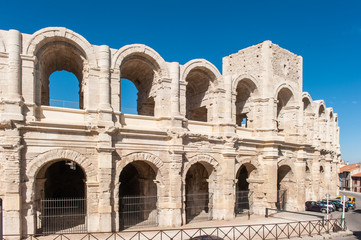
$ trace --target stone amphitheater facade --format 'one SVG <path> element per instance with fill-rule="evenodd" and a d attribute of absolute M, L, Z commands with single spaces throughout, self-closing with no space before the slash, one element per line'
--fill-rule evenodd
<path fill-rule="evenodd" d="M 29 234 L 38 232 L 41 227 L 41 199 L 61 197 L 84 197 L 86 201 L 86 231 L 93 232 L 121 231 L 122 216 L 120 206 L 122 195 L 157 196 L 152 211 L 157 226 L 164 227 L 178 227 L 187 223 L 189 215 L 205 214 L 208 219 L 234 219 L 237 214 L 237 191 L 247 191 L 248 212 L 263 215 L 266 207 L 302 211 L 306 200 L 320 200 L 327 193 L 334 197 L 338 192 L 338 168 L 340 157 L 338 117 L 322 100 L 314 100 L 302 87 L 302 58 L 268 40 L 223 58 L 222 74 L 213 64 L 203 59 L 192 60 L 183 65 L 176 62 L 167 62 L 152 48 L 139 44 L 128 45 L 118 49 L 93 45 L 80 35 L 66 28 L 51 27 L 42 29 L 32 34 L 24 34 L 16 30 L 0 31 L 0 160 L 0 195 L 3 200 L 4 218 L 4 233 L 9 234 Z M 53 72 L 62 70 L 73 73 L 79 81 L 79 109 L 49 106 L 49 77 Z M 120 79 L 131 80 L 138 89 L 137 115 L 122 114 Z M 77 170 L 77 178 L 63 179 L 64 165 Z M 205 194 L 206 200 L 192 198 L 192 194 Z"/>

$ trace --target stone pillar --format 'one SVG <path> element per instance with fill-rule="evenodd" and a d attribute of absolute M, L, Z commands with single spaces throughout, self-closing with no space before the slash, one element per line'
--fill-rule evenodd
<path fill-rule="evenodd" d="M 5 131 L 6 138 L 4 142 L 8 144 L 6 147 L 6 152 L 4 162 L 4 170 L 5 176 L 2 176 L 6 182 L 6 186 L 5 195 L 3 199 L 3 215 L 4 223 L 3 228 L 4 234 L 9 234 L 20 235 L 22 227 L 21 216 L 21 206 L 20 183 L 20 173 L 21 151 L 20 140 L 19 131 L 16 129 L 9 129 Z"/>
<path fill-rule="evenodd" d="M 228 76 L 224 76 L 224 83 L 226 92 L 225 93 L 224 115 L 224 119 L 225 123 L 233 123 L 232 118 L 232 110 L 233 106 L 232 101 L 232 76 L 226 75 Z"/>
<path fill-rule="evenodd" d="M 111 124 L 112 120 L 112 108 L 110 104 L 110 50 L 108 46 L 104 45 L 103 45 L 99 47 L 99 65 L 100 69 L 99 78 L 99 102 L 98 106 L 99 114 L 99 121 L 100 125 L 107 125 Z"/>
<path fill-rule="evenodd" d="M 177 62 L 171 62 L 173 63 L 169 63 L 169 72 L 171 80 L 172 80 L 171 85 L 171 113 L 172 117 L 176 116 L 180 116 L 180 103 L 179 98 L 180 94 L 179 83 L 180 78 L 179 67 L 179 63 Z"/>
<path fill-rule="evenodd" d="M 161 183 L 165 185 L 158 184 L 158 217 L 159 227 L 179 227 L 183 224 L 182 209 L 182 179 L 181 172 L 183 155 L 183 151 L 177 151 L 173 149 L 169 157 L 171 161 L 165 165 L 168 165 L 163 168 L 169 170 L 162 172 L 167 174 L 163 178 L 163 183 Z"/>
<path fill-rule="evenodd" d="M 213 220 L 232 220 L 235 216 L 235 199 L 236 201 L 235 192 L 235 186 L 236 182 L 235 178 L 236 172 L 235 166 L 236 160 L 235 161 L 236 155 L 232 148 L 226 148 L 222 153 L 223 157 L 222 172 L 217 173 L 216 191 L 214 191 L 213 196 Z"/>
<path fill-rule="evenodd" d="M 100 224 L 97 230 L 99 232 L 112 232 L 112 214 L 111 195 L 111 191 L 110 193 L 111 188 L 112 170 L 113 166 L 112 159 L 112 153 L 113 149 L 102 149 L 98 148 L 98 167 L 99 173 L 98 171 L 99 183 L 99 203 L 98 207 L 99 219 Z"/>
<path fill-rule="evenodd" d="M 21 50 L 21 34 L 19 31 L 15 30 L 9 30 L 8 43 L 9 60 L 8 77 L 8 99 L 12 101 L 20 101 L 20 88 L 21 68 L 21 60 L 20 56 Z"/>
<path fill-rule="evenodd" d="M 277 178 L 278 168 L 277 162 L 278 158 L 278 149 L 276 146 L 268 147 L 265 148 L 265 152 L 263 158 L 263 162 L 262 171 L 263 171 L 265 175 L 264 184 L 264 191 L 266 195 L 267 201 L 267 203 L 265 207 L 270 207 L 275 208 L 277 200 L 277 186 L 278 176 Z M 262 213 L 265 214 L 265 212 Z"/>
<path fill-rule="evenodd" d="M 20 58 L 21 50 L 21 34 L 16 30 L 10 30 L 8 33 L 8 51 L 9 55 L 8 60 L 7 85 L 8 88 L 6 92 L 6 96 L 4 100 L 4 106 L 3 113 L 0 114 L 0 122 L 8 122 L 11 120 L 23 121 L 23 117 L 21 107 L 21 93 L 20 89 L 21 73 L 21 56 Z"/>
<path fill-rule="evenodd" d="M 97 210 L 99 222 L 100 224 L 93 227 L 97 227 L 97 229 L 92 229 L 92 231 L 103 232 L 108 232 L 112 231 L 112 219 L 111 188 L 112 175 L 113 165 L 112 152 L 115 150 L 112 147 L 112 137 L 110 134 L 115 133 L 104 132 L 100 132 L 98 138 L 98 145 L 97 149 L 98 153 L 98 180 L 99 184 L 98 193 L 98 203 Z"/>
<path fill-rule="evenodd" d="M 306 178 L 306 165 L 307 153 L 303 150 L 299 150 L 298 153 L 297 160 L 294 164 L 295 168 L 295 174 L 297 190 L 296 193 L 297 202 L 295 206 L 289 206 L 292 208 L 296 208 L 298 212 L 299 211 L 303 211 L 304 209 L 304 204 L 306 200 L 305 198 L 306 196 L 305 184 Z"/>

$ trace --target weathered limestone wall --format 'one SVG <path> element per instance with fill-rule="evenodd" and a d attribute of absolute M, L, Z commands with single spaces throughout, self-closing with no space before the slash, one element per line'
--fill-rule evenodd
<path fill-rule="evenodd" d="M 65 160 L 76 163 L 84 172 L 88 232 L 119 231 L 121 219 L 119 212 L 120 176 L 128 165 L 135 166 L 146 189 L 142 194 L 149 194 L 153 191 L 151 186 L 156 185 L 157 202 L 155 211 L 158 226 L 177 227 L 187 223 L 187 191 L 188 174 L 191 167 L 201 164 L 196 172 L 202 170 L 202 176 L 195 174 L 193 181 L 199 183 L 208 194 L 206 212 L 208 219 L 233 219 L 236 215 L 237 192 L 240 185 L 247 186 L 249 209 L 253 214 L 264 214 L 266 206 L 303 211 L 304 201 L 322 199 L 328 192 L 334 197 L 337 193 L 337 172 L 340 155 L 338 118 L 331 108 L 326 108 L 323 101 L 314 101 L 302 88 L 302 58 L 268 41 L 244 49 L 223 59 L 223 74 L 211 63 L 203 59 L 196 59 L 184 64 L 166 62 L 157 52 L 147 46 L 138 44 L 125 46 L 120 49 L 92 45 L 80 35 L 68 29 L 55 27 L 42 29 L 33 34 L 23 34 L 15 30 L 6 31 L 0 30 L 0 173 L 3 177 L 0 182 L 0 196 L 4 202 L 5 234 L 35 233 L 38 229 L 40 209 L 39 202 L 44 196 L 45 173 L 53 163 Z M 52 72 L 62 70 L 72 72 L 78 78 L 80 89 L 79 109 L 68 109 L 49 106 L 49 77 Z M 122 114 L 120 79 L 129 79 L 138 89 L 138 115 Z M 247 175 L 245 180 L 240 179 L 240 168 L 245 168 Z M 145 175 L 147 171 L 154 171 L 154 180 Z"/>

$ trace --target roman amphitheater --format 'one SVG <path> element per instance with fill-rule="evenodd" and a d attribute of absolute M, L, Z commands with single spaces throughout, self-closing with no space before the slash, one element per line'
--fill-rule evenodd
<path fill-rule="evenodd" d="M 322 100 L 313 100 L 309 94 L 303 91 L 302 58 L 268 40 L 223 58 L 222 74 L 213 64 L 203 59 L 192 60 L 183 65 L 176 62 L 166 62 L 156 51 L 145 45 L 133 44 L 115 50 L 105 45 L 92 45 L 81 35 L 62 27 L 43 28 L 33 34 L 23 34 L 16 30 L 0 31 L 0 150 L 0 195 L 3 200 L 5 234 L 49 233 L 67 231 L 110 232 L 140 226 L 178 227 L 192 221 L 219 219 L 229 220 L 246 213 L 264 215 L 266 207 L 302 211 L 306 200 L 319 200 L 328 193 L 335 197 L 338 191 L 338 179 L 337 174 L 340 155 L 338 117 Z M 73 73 L 79 81 L 79 105 L 77 109 L 51 106 L 49 77 L 52 73 L 63 70 Z M 137 114 L 123 114 L 121 100 L 121 79 L 130 80 L 138 90 Z"/>

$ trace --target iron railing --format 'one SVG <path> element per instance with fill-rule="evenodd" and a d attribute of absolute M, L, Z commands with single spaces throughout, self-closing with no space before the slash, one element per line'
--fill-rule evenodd
<path fill-rule="evenodd" d="M 82 198 L 64 198 L 60 199 L 48 199 L 40 200 L 40 207 L 41 205 L 40 215 L 38 219 L 38 232 L 45 234 L 60 233 L 74 233 L 85 232 L 87 231 L 86 210 L 86 199 Z"/>
<path fill-rule="evenodd" d="M 253 202 L 249 200 L 253 199 L 253 191 L 236 191 L 236 197 L 235 212 L 237 215 L 240 214 L 247 212 L 247 213 L 250 212 L 251 214 L 252 206 Z"/>
<path fill-rule="evenodd" d="M 46 236 L 42 235 L 26 235 L 21 239 L 34 240 L 40 239 L 53 240 L 86 240 L 138 240 L 142 239 L 147 240 L 174 240 L 197 239 L 205 239 L 209 240 L 213 239 L 218 240 L 225 239 L 230 240 L 243 239 L 248 240 L 259 239 L 263 240 L 280 239 L 289 239 L 293 237 L 312 236 L 345 230 L 341 228 L 341 223 L 340 219 L 333 219 L 322 222 L 322 220 L 318 220 L 294 222 L 270 224 L 247 225 L 198 228 L 159 230 L 125 231 L 114 233 L 98 233 L 68 234 L 64 233 Z M 16 235 L 5 235 L 4 238 Z"/>
<path fill-rule="evenodd" d="M 120 212 L 119 210 L 120 218 L 120 229 L 125 229 L 134 226 L 157 226 L 157 196 L 124 196 L 120 198 Z"/>
<path fill-rule="evenodd" d="M 210 201 L 210 197 L 211 195 L 207 192 L 205 193 L 186 194 L 185 208 L 186 216 L 186 222 L 188 223 L 193 220 L 198 221 L 210 220 L 209 210 L 210 206 L 209 205 Z"/>

